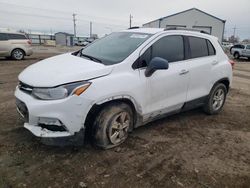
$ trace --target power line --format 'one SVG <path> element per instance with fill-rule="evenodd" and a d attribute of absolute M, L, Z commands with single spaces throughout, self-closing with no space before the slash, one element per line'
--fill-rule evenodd
<path fill-rule="evenodd" d="M 3 12 L 10 14 L 13 14 L 26 16 L 33 17 L 38 17 L 50 19 L 55 19 L 62 20 L 66 21 L 64 20 L 70 20 L 68 21 L 73 20 L 68 17 L 51 16 L 47 16 L 35 14 L 23 13 L 18 12 L 14 12 L 3 10 L 2 9 L 0 13 L 4 13 Z M 107 22 L 105 22 L 95 21 L 95 23 L 101 24 L 105 24 L 111 26 L 122 27 L 126 28 L 126 26 L 125 25 L 111 24 Z M 90 20 L 82 19 L 78 19 L 78 21 L 90 22 L 88 21 Z"/>
<path fill-rule="evenodd" d="M 58 10 L 54 9 L 47 9 L 35 7 L 20 5 L 9 3 L 4 2 L 0 2 L 0 4 L 3 4 L 13 6 L 26 8 L 34 10 L 35 9 L 43 11 L 47 11 L 55 13 L 55 12 L 62 13 L 65 15 L 65 13 L 67 14 L 71 14 L 71 12 Z M 126 22 L 125 20 L 115 19 L 98 16 L 95 16 L 86 14 L 82 14 L 76 13 L 78 14 L 76 15 L 92 18 L 90 19 L 95 18 L 99 19 L 98 18 L 107 20 L 119 22 L 119 23 L 122 22 L 125 24 Z M 2 10 L 1 11 L 2 13 Z"/>

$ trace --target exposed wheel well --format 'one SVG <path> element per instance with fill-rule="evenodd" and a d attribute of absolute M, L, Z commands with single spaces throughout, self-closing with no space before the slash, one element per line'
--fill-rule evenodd
<path fill-rule="evenodd" d="M 89 137 L 90 139 L 91 133 L 91 128 L 96 117 L 102 109 L 106 107 L 108 105 L 113 103 L 117 104 L 122 103 L 124 103 L 130 106 L 133 112 L 134 118 L 134 123 L 135 125 L 136 117 L 136 110 L 134 105 L 132 101 L 126 98 L 121 98 L 123 99 L 117 99 L 110 101 L 108 101 L 104 103 L 99 105 L 97 104 L 93 105 L 89 112 L 88 112 L 87 116 L 85 120 L 86 133 L 86 137 Z"/>

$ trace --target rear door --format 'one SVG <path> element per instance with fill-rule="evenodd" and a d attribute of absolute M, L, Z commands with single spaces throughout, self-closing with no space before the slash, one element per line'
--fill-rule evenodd
<path fill-rule="evenodd" d="M 9 54 L 9 46 L 8 35 L 5 33 L 0 33 L 0 56 L 5 56 Z"/>
<path fill-rule="evenodd" d="M 188 38 L 190 49 L 190 58 L 188 62 L 187 61 L 189 72 L 190 70 L 190 81 L 187 96 L 187 101 L 191 101 L 195 99 L 198 99 L 205 96 L 209 94 L 210 90 L 210 86 L 212 82 L 212 70 L 213 66 L 217 66 L 218 62 L 216 55 L 215 49 L 210 41 L 206 39 L 198 37 L 190 36 L 186 37 Z"/>

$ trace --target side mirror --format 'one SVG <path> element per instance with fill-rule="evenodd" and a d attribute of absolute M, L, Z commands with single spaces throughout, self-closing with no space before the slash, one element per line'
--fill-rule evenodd
<path fill-rule="evenodd" d="M 150 77 L 156 70 L 160 70 L 167 69 L 169 68 L 169 64 L 168 61 L 162 58 L 158 57 L 154 57 L 149 63 L 149 64 L 146 69 L 145 74 L 146 77 Z"/>

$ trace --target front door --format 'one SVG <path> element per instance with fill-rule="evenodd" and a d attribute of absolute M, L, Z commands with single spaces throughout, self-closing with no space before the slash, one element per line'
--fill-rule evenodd
<path fill-rule="evenodd" d="M 189 80 L 189 72 L 187 69 L 186 61 L 184 59 L 184 46 L 183 37 L 178 35 L 172 35 L 168 36 L 164 36 L 158 40 L 152 45 L 141 55 L 140 60 L 144 64 L 144 68 L 140 68 L 140 75 L 143 83 L 146 83 L 147 91 L 145 94 L 147 99 L 145 107 L 145 119 L 180 109 L 186 101 L 186 97 Z M 147 65 L 153 57 L 160 57 L 166 59 L 169 63 L 169 68 L 165 70 L 158 70 L 153 73 L 150 77 L 145 77 L 145 72 Z"/>

